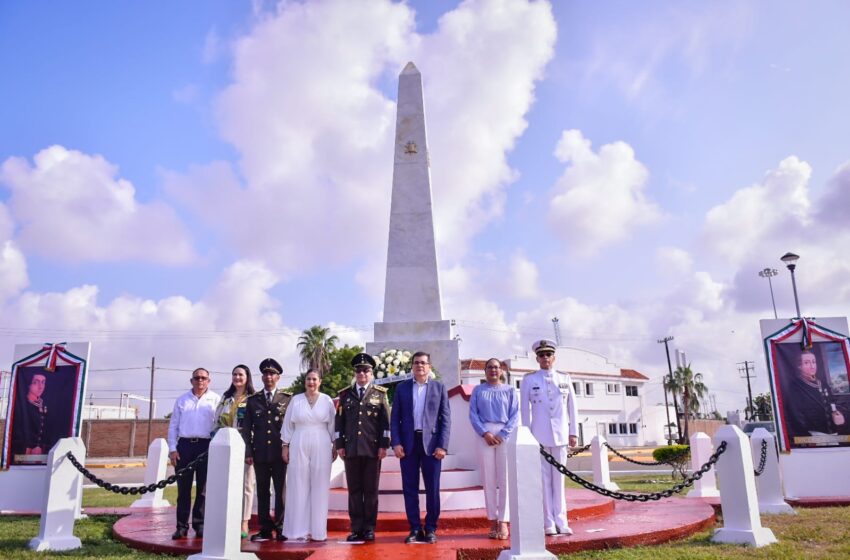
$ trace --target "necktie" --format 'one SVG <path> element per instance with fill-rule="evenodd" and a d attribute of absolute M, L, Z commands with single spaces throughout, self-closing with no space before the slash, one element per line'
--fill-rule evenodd
<path fill-rule="evenodd" d="M 267 391 L 266 394 L 267 404 L 271 404 L 272 400 L 272 393 L 269 391 Z"/>
<path fill-rule="evenodd" d="M 360 387 L 359 390 L 359 398 L 362 402 L 363 396 L 364 398 L 365 389 L 364 387 Z"/>

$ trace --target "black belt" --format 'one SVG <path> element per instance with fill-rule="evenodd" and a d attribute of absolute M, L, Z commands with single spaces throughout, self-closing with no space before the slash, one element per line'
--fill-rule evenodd
<path fill-rule="evenodd" d="M 180 437 L 179 440 L 187 441 L 191 443 L 195 443 L 203 441 L 209 441 L 210 439 L 211 438 L 194 437 L 190 438 L 184 437 Z"/>
<path fill-rule="evenodd" d="M 423 434 L 423 430 L 414 430 L 414 434 L 419 434 L 419 435 Z"/>

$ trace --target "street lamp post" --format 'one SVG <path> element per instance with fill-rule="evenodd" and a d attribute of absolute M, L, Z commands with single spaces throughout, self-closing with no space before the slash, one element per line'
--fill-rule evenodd
<path fill-rule="evenodd" d="M 778 316 L 775 303 L 774 293 L 772 287 L 772 282 L 771 278 L 778 275 L 778 270 L 770 268 L 766 268 L 758 273 L 760 277 L 768 279 L 770 290 L 772 304 L 774 312 L 775 319 L 778 319 Z"/>
<path fill-rule="evenodd" d="M 667 383 L 663 381 L 663 385 L 665 404 L 665 409 L 667 421 L 667 426 L 665 426 L 665 435 L 668 440 L 668 446 L 670 443 L 670 432 L 671 424 L 669 416 L 669 407 L 667 397 Z M 668 342 L 674 339 L 671 335 L 657 341 L 659 343 L 663 343 L 665 346 L 670 381 L 672 384 L 673 378 L 672 368 L 670 359 Z M 676 414 L 677 442 L 681 441 L 681 429 L 679 425 L 678 412 L 678 406 L 675 393 L 671 387 L 671 393 L 674 400 L 674 407 Z"/>
<path fill-rule="evenodd" d="M 797 318 L 801 318 L 802 316 L 800 310 L 795 278 L 796 261 L 800 258 L 798 255 L 789 252 L 781 257 L 781 261 L 784 262 L 791 273 L 793 293 L 796 308 Z"/>

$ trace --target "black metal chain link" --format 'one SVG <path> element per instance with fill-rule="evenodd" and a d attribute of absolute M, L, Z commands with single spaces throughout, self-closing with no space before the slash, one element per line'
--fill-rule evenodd
<path fill-rule="evenodd" d="M 727 447 L 726 441 L 722 441 L 706 463 L 682 482 L 660 492 L 648 493 L 625 493 L 612 491 L 596 485 L 580 477 L 561 464 L 541 446 L 540 452 L 547 462 L 554 467 L 561 473 L 585 488 L 610 498 L 634 502 L 645 502 L 658 500 L 669 497 L 691 486 L 713 467 L 719 458 L 725 451 Z"/>
<path fill-rule="evenodd" d="M 754 471 L 754 475 L 757 477 L 761 475 L 764 471 L 766 465 L 767 455 L 767 439 L 761 441 L 761 455 L 759 465 Z"/>
<path fill-rule="evenodd" d="M 690 447 L 666 461 L 656 461 L 648 462 L 638 461 L 627 456 L 615 449 L 607 441 L 603 444 L 617 456 L 631 463 L 644 466 L 650 466 L 671 465 L 680 458 L 685 457 L 690 453 Z"/>
<path fill-rule="evenodd" d="M 577 448 L 576 448 L 572 451 L 568 452 L 567 458 L 571 458 L 590 449 L 591 445 L 592 444 L 587 444 L 587 445 Z"/>
<path fill-rule="evenodd" d="M 93 474 L 78 461 L 71 451 L 65 455 L 76 469 L 87 478 L 98 486 L 108 491 L 125 495 L 142 495 L 146 493 L 155 491 L 157 489 L 163 489 L 167 486 L 176 482 L 178 478 L 192 472 L 202 462 L 207 460 L 208 452 L 204 452 L 184 467 L 167 478 L 146 486 L 136 487 L 124 487 L 107 482 L 97 477 Z"/>

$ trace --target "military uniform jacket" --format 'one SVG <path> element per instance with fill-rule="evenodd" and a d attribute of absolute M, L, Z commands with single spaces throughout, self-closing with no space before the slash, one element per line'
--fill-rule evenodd
<path fill-rule="evenodd" d="M 339 393 L 339 403 L 335 423 L 335 444 L 337 449 L 344 449 L 347 457 L 377 457 L 379 448 L 388 448 L 390 443 L 389 408 L 386 388 L 370 383 L 362 400 L 359 399 L 357 385 L 344 389 Z"/>
<path fill-rule="evenodd" d="M 525 376 L 521 382 L 520 395 L 520 412 L 523 425 L 528 426 L 539 443 L 547 447 L 564 446 L 569 445 L 569 436 L 577 435 L 577 410 L 575 397 L 570 376 L 568 374 L 551 370 L 539 370 Z"/>
<path fill-rule="evenodd" d="M 247 398 L 246 412 L 242 429 L 242 434 L 246 444 L 246 457 L 251 457 L 255 462 L 268 463 L 281 461 L 282 444 L 281 439 L 281 428 L 286 410 L 292 397 L 291 393 L 278 389 L 273 396 L 271 404 L 267 403 L 264 389 Z"/>

